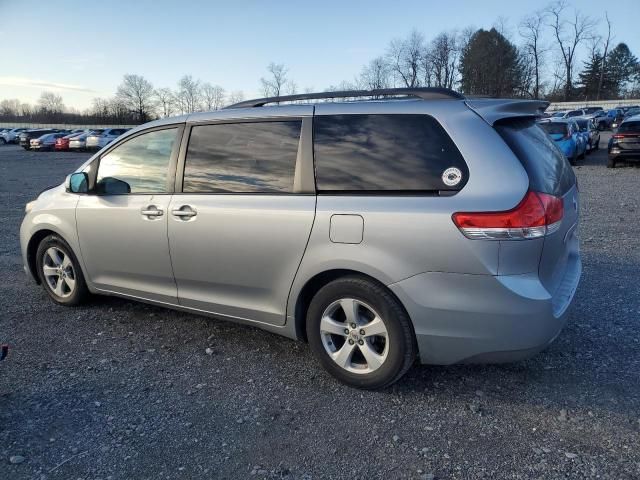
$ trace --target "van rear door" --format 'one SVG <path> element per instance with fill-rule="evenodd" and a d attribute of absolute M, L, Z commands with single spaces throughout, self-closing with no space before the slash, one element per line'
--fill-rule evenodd
<path fill-rule="evenodd" d="M 529 177 L 531 191 L 543 193 L 562 199 L 563 213 L 559 224 L 550 229 L 545 237 L 539 265 L 539 274 L 541 282 L 554 298 L 554 307 L 557 299 L 559 310 L 566 302 L 566 297 L 574 292 L 563 292 L 563 285 L 575 285 L 575 275 L 580 275 L 579 244 L 577 235 L 579 208 L 578 193 L 576 178 L 572 168 L 562 153 L 550 138 L 535 122 L 534 118 L 511 118 L 495 123 L 495 128 L 521 162 Z"/>

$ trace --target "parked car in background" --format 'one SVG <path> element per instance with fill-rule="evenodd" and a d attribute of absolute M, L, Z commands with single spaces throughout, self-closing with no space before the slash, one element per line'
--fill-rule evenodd
<path fill-rule="evenodd" d="M 25 128 L 14 128 L 5 131 L 0 135 L 5 143 L 19 143 L 19 134 L 29 129 Z"/>
<path fill-rule="evenodd" d="M 583 110 L 585 113 L 585 115 L 589 115 L 604 111 L 602 107 L 587 107 L 583 108 Z"/>
<path fill-rule="evenodd" d="M 554 118 L 564 118 L 568 111 L 556 111 L 551 113 L 551 117 Z"/>
<path fill-rule="evenodd" d="M 594 124 L 598 130 L 603 131 L 611 128 L 611 126 L 613 119 L 608 116 L 607 112 L 603 110 L 597 111 L 584 116 L 583 118 L 588 118 L 594 121 Z"/>
<path fill-rule="evenodd" d="M 86 140 L 88 136 L 93 134 L 100 135 L 105 129 L 94 129 L 87 132 L 81 133 L 69 139 L 69 150 L 76 151 L 82 151 L 86 149 Z"/>
<path fill-rule="evenodd" d="M 111 128 L 103 130 L 101 133 L 93 133 L 89 135 L 86 139 L 86 143 L 85 148 L 89 150 L 97 150 L 103 148 L 121 135 L 129 130 L 124 128 Z"/>
<path fill-rule="evenodd" d="M 618 108 L 616 109 L 612 109 L 607 112 L 607 116 L 612 119 L 611 120 L 611 128 L 613 129 L 617 128 L 624 118 L 624 112 L 622 109 Z"/>
<path fill-rule="evenodd" d="M 628 118 L 635 116 L 640 115 L 640 107 L 632 107 L 634 108 L 629 108 L 625 113 L 623 119 L 623 121 Z"/>
<path fill-rule="evenodd" d="M 577 164 L 577 159 L 584 154 L 585 150 L 583 137 L 580 133 L 576 123 L 572 120 L 562 119 L 551 119 L 553 120 L 539 122 L 539 125 L 547 132 L 569 161 L 573 165 Z"/>
<path fill-rule="evenodd" d="M 616 132 L 612 136 L 608 148 L 608 162 L 607 166 L 610 168 L 615 168 L 617 163 L 622 160 L 629 160 L 638 161 L 640 158 L 640 115 L 626 118 L 619 126 Z"/>
<path fill-rule="evenodd" d="M 449 89 L 384 89 L 385 95 L 404 95 L 408 101 L 387 100 L 263 106 L 278 101 L 324 99 L 328 92 L 243 102 L 220 112 L 206 112 L 159 120 L 137 127 L 81 166 L 62 183 L 43 192 L 27 206 L 19 235 L 25 272 L 37 280 L 54 303 L 69 306 L 80 304 L 89 292 L 119 296 L 233 320 L 306 341 L 320 364 L 341 381 L 358 388 L 379 389 L 395 383 L 417 360 L 431 364 L 517 361 L 531 356 L 548 346 L 561 333 L 581 275 L 578 231 L 579 197 L 575 174 L 559 150 L 534 121 L 545 101 L 467 99 Z M 373 97 L 380 92 L 336 92 L 334 98 Z"/>
<path fill-rule="evenodd" d="M 32 140 L 40 137 L 43 135 L 51 133 L 57 133 L 58 129 L 36 129 L 34 130 L 27 130 L 22 132 L 19 136 L 19 142 L 20 146 L 27 150 L 31 149 L 30 142 Z"/>
<path fill-rule="evenodd" d="M 64 132 L 60 132 L 56 133 L 51 133 L 43 135 L 39 137 L 30 140 L 30 150 L 38 150 L 42 151 L 47 150 L 52 150 L 54 147 L 57 139 L 64 137 L 68 133 Z"/>
<path fill-rule="evenodd" d="M 75 137 L 76 137 L 82 134 L 77 132 L 72 132 L 72 133 L 56 139 L 54 149 L 58 151 L 64 151 L 69 149 L 70 140 Z"/>
<path fill-rule="evenodd" d="M 600 133 L 595 123 L 594 119 L 587 117 L 580 117 L 575 120 L 580 130 L 580 132 L 584 137 L 586 141 L 586 153 L 590 153 L 591 151 L 599 148 Z"/>

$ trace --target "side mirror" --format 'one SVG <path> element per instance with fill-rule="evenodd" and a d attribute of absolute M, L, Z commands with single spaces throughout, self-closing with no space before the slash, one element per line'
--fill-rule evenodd
<path fill-rule="evenodd" d="M 65 184 L 66 191 L 72 193 L 88 193 L 88 176 L 86 172 L 76 172 L 66 177 Z"/>
<path fill-rule="evenodd" d="M 99 194 L 108 195 L 116 195 L 127 194 L 131 193 L 131 189 L 129 184 L 122 180 L 112 177 L 105 177 L 98 183 L 96 187 Z"/>

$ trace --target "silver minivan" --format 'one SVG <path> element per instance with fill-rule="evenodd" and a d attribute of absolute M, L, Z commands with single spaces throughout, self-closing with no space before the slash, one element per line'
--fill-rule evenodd
<path fill-rule="evenodd" d="M 430 364 L 512 361 L 529 357 L 549 345 L 561 331 L 581 274 L 578 240 L 578 189 L 572 168 L 547 134 L 534 122 L 547 102 L 491 99 L 470 100 L 450 90 L 425 88 L 323 93 L 247 101 L 219 111 L 158 120 L 133 129 L 87 161 L 61 185 L 50 189 L 28 204 L 21 228 L 21 244 L 25 269 L 57 304 L 77 305 L 90 293 L 113 295 L 244 323 L 307 342 L 322 366 L 341 381 L 362 388 L 382 388 L 398 380 L 416 360 Z"/>

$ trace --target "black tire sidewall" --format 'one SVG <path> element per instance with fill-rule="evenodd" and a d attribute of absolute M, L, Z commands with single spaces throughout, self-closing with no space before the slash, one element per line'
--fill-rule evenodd
<path fill-rule="evenodd" d="M 73 251 L 65 241 L 60 237 L 56 235 L 49 235 L 42 240 L 38 246 L 36 256 L 36 263 L 37 273 L 44 289 L 52 300 L 59 304 L 69 306 L 75 306 L 82 302 L 87 295 L 88 291 L 82 270 L 80 266 L 77 258 Z M 53 292 L 48 283 L 44 277 L 43 268 L 43 257 L 46 250 L 51 247 L 55 247 L 61 250 L 71 259 L 76 280 L 76 287 L 74 292 L 68 297 L 60 297 Z"/>
<path fill-rule="evenodd" d="M 342 382 L 357 388 L 370 389 L 383 388 L 393 383 L 403 375 L 415 358 L 415 342 L 409 318 L 401 305 L 385 287 L 361 277 L 346 277 L 330 283 L 321 289 L 314 297 L 307 312 L 307 336 L 310 347 L 314 355 L 328 372 Z M 372 307 L 384 321 L 388 335 L 388 355 L 383 365 L 370 374 L 355 374 L 342 369 L 330 357 L 323 345 L 320 332 L 320 321 L 325 309 L 332 303 L 343 298 L 354 298 Z M 412 357 L 408 366 L 407 363 L 409 355 Z"/>

